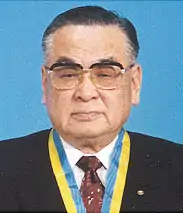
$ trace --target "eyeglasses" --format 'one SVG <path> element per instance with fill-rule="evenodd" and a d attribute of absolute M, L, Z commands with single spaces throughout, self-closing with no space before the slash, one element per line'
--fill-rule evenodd
<path fill-rule="evenodd" d="M 50 74 L 51 81 L 54 87 L 59 90 L 67 90 L 72 89 L 78 86 L 82 81 L 82 74 L 85 72 L 90 72 L 90 79 L 95 86 L 100 89 L 114 89 L 120 85 L 122 77 L 123 74 L 134 66 L 134 63 L 130 65 L 125 69 L 122 64 L 121 64 L 117 62 L 104 62 L 92 64 L 88 69 L 83 68 L 83 66 L 79 64 L 75 63 L 57 62 L 59 63 L 55 63 L 50 67 L 45 66 L 46 70 L 47 70 L 48 74 Z"/>

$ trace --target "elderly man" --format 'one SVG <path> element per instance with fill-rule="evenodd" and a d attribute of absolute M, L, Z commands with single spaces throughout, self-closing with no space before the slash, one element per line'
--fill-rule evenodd
<path fill-rule="evenodd" d="M 42 43 L 45 62 L 42 69 L 43 100 L 54 128 L 23 137 L 0 142 L 0 210 L 29 211 L 52 211 L 88 213 L 132 211 L 183 211 L 183 168 L 182 164 L 183 152 L 182 145 L 140 134 L 126 131 L 123 127 L 130 114 L 131 106 L 138 105 L 142 78 L 142 70 L 140 65 L 136 63 L 139 47 L 135 28 L 129 20 L 103 8 L 95 6 L 87 6 L 71 9 L 57 16 L 50 24 L 44 33 Z"/>

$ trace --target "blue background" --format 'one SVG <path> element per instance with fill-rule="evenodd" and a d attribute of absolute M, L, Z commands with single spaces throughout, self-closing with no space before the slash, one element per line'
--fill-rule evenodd
<path fill-rule="evenodd" d="M 41 46 L 41 39 L 43 32 L 52 19 L 61 12 L 76 6 L 87 5 L 100 5 L 110 9 L 121 13 L 132 21 L 137 29 L 140 45 L 140 54 L 137 61 L 143 66 L 143 80 L 140 106 L 133 107 L 131 115 L 126 125 L 126 129 L 144 133 L 183 143 L 182 132 L 183 134 L 183 27 L 183 2 L 167 1 L 80 1 L 0 1 L 0 98 L 1 102 L 0 107 L 0 140 L 9 138 L 22 136 L 51 126 L 45 106 L 41 102 L 42 91 L 41 90 L 41 65 L 43 61 Z"/>

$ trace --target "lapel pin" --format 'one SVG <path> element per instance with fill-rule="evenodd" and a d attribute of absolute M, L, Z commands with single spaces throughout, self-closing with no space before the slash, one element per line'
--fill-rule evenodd
<path fill-rule="evenodd" d="M 144 195 L 145 192 L 143 190 L 139 190 L 138 189 L 137 194 L 140 196 Z"/>

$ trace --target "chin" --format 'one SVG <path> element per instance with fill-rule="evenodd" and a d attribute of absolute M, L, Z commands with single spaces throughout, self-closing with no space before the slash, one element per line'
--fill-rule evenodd
<path fill-rule="evenodd" d="M 66 130 L 68 131 L 66 131 L 68 135 L 71 135 L 77 138 L 95 138 L 100 136 L 101 135 L 109 132 L 109 128 L 104 128 L 104 125 L 102 125 L 102 126 L 98 124 L 99 125 L 94 124 L 96 125 L 92 125 L 82 124 L 84 125 L 79 125 L 74 128 L 73 127 L 68 129 Z"/>

